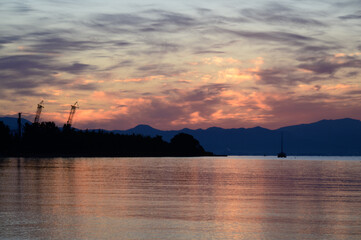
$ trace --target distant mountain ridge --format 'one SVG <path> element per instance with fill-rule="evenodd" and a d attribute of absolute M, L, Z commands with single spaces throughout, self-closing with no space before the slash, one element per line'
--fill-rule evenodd
<path fill-rule="evenodd" d="M 213 127 L 206 129 L 198 129 L 194 130 L 186 128 L 179 130 L 173 130 L 167 131 L 159 130 L 147 125 L 139 125 L 134 128 L 126 130 L 115 130 L 111 132 L 122 134 L 138 134 L 146 136 L 162 136 L 164 140 L 169 141 L 172 137 L 181 132 L 189 134 L 198 140 L 205 150 L 221 155 L 276 155 L 280 150 L 280 141 L 281 131 L 284 135 L 284 150 L 289 155 L 324 155 L 353 156 L 361 156 L 361 121 L 348 118 L 343 119 L 331 120 L 323 120 L 313 123 L 296 125 L 284 127 L 274 130 L 270 130 L 262 127 L 225 129 L 217 127 Z"/>
<path fill-rule="evenodd" d="M 164 140 L 168 141 L 176 134 L 182 132 L 189 134 L 196 138 L 205 149 L 219 155 L 276 155 L 280 150 L 280 141 L 281 131 L 284 135 L 284 150 L 289 155 L 327 155 L 350 156 L 361 156 L 361 121 L 348 118 L 343 119 L 331 120 L 322 120 L 317 122 L 284 127 L 274 130 L 270 130 L 262 127 L 225 129 L 217 127 L 213 127 L 206 129 L 198 129 L 194 130 L 188 129 L 164 131 L 155 129 L 147 125 L 139 125 L 134 128 L 126 130 L 115 130 L 114 133 L 125 134 L 138 134 L 152 136 L 161 135 Z"/>
<path fill-rule="evenodd" d="M 0 117 L 0 121 L 1 121 L 6 125 L 9 127 L 12 132 L 17 131 L 18 127 L 18 118 L 10 117 Z M 26 122 L 27 123 L 31 124 L 31 122 L 29 120 L 22 118 L 21 121 L 22 126 L 24 126 Z"/>

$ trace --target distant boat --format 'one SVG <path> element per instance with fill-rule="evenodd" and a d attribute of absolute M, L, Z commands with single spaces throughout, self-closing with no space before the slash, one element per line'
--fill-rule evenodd
<path fill-rule="evenodd" d="M 281 151 L 282 152 L 278 153 L 277 157 L 280 158 L 286 158 L 287 156 L 285 152 L 283 150 L 283 132 L 281 132 Z"/>

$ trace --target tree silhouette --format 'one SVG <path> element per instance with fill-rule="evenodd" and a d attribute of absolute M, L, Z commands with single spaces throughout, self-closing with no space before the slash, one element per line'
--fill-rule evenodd
<path fill-rule="evenodd" d="M 12 140 L 10 133 L 10 131 L 9 127 L 5 125 L 1 120 L 0 123 L 0 155 L 6 155 L 10 153 L 11 152 Z"/>
<path fill-rule="evenodd" d="M 18 147 L 14 145 L 16 141 L 12 140 L 8 128 L 4 125 L 0 125 L 0 130 L 2 145 L 7 148 L 2 148 L 0 154 L 7 156 L 35 156 L 39 157 L 72 156 L 131 156 L 135 157 L 160 156 L 195 156 L 212 155 L 212 153 L 205 152 L 199 142 L 190 135 L 182 133 L 175 136 L 170 143 L 163 140 L 161 136 L 152 137 L 139 135 L 122 135 L 104 131 L 91 131 L 87 130 L 83 131 L 72 128 L 68 125 L 64 125 L 63 129 L 59 129 L 54 122 L 43 122 L 41 123 L 25 124 L 22 138 Z"/>
<path fill-rule="evenodd" d="M 203 148 L 200 144 L 198 140 L 197 140 L 191 135 L 183 133 L 179 133 L 172 138 L 170 143 L 171 143 L 171 150 L 179 156 L 197 156 L 202 153 L 203 156 L 205 152 Z"/>

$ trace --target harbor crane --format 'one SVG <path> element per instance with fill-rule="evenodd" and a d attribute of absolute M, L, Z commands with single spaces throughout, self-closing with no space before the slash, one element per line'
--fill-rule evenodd
<path fill-rule="evenodd" d="M 79 108 L 78 102 L 74 102 L 76 103 L 73 105 L 71 105 L 71 108 L 70 113 L 68 118 L 67 123 L 66 125 L 70 127 L 72 124 L 73 119 L 76 109 Z"/>
<path fill-rule="evenodd" d="M 42 108 L 44 108 L 44 104 L 43 106 L 44 101 L 43 100 L 38 104 L 36 113 L 34 121 L 34 125 L 35 124 L 39 123 L 41 111 L 42 111 Z"/>

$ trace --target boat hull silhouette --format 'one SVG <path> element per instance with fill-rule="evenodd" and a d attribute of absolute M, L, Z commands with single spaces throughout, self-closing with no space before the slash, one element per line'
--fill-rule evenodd
<path fill-rule="evenodd" d="M 287 156 L 285 152 L 283 150 L 283 132 L 281 132 L 281 152 L 277 154 L 277 157 L 280 158 L 286 158 Z"/>
<path fill-rule="evenodd" d="M 278 153 L 277 157 L 280 158 L 286 158 L 287 157 L 286 153 L 282 152 Z"/>

